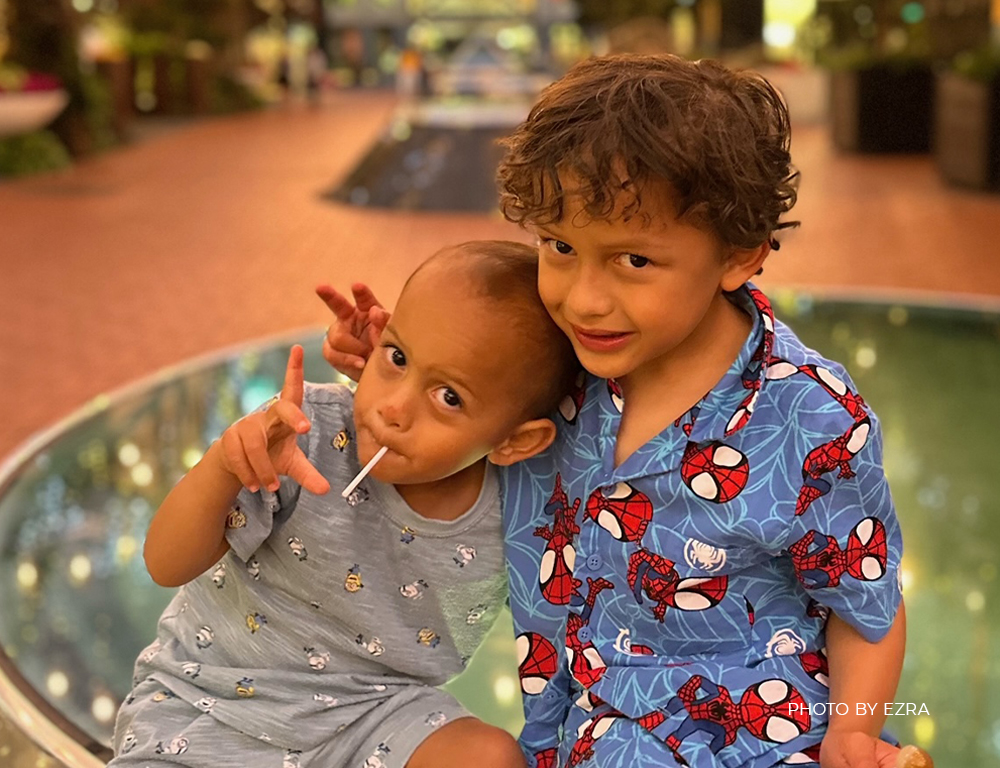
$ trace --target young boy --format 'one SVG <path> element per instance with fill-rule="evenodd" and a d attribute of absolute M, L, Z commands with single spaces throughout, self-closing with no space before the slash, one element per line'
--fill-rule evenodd
<path fill-rule="evenodd" d="M 499 612 L 507 594 L 496 467 L 526 459 L 548 447 L 556 432 L 550 414 L 579 370 L 571 347 L 549 318 L 536 292 L 537 252 L 528 246 L 495 241 L 469 243 L 441 252 L 421 266 L 405 286 L 395 315 L 354 394 L 342 385 L 302 385 L 302 348 L 293 347 L 281 396 L 232 426 L 164 500 L 150 527 L 144 553 L 151 577 L 164 586 L 184 585 L 161 617 L 157 639 L 137 660 L 134 689 L 118 715 L 113 766 L 320 768 L 461 768 L 475 753 L 477 766 L 523 768 L 525 760 L 512 736 L 471 718 L 458 702 L 436 687 L 461 671 Z M 389 450 L 347 499 L 340 493 L 382 446 Z"/>
<path fill-rule="evenodd" d="M 760 76 L 669 56 L 618 56 L 584 61 L 548 89 L 508 143 L 500 174 L 502 212 L 539 236 L 539 295 L 590 374 L 562 406 L 559 438 L 551 450 L 505 470 L 503 480 L 511 605 L 520 650 L 526 721 L 521 745 L 539 768 L 588 764 L 604 768 L 687 765 L 698 768 L 823 764 L 824 768 L 886 768 L 899 751 L 877 738 L 901 670 L 905 633 L 899 578 L 902 539 L 882 468 L 880 427 L 841 367 L 803 346 L 787 326 L 775 321 L 767 298 L 747 281 L 760 270 L 797 195 L 790 163 L 787 111 L 775 91 Z M 332 365 L 357 368 L 368 347 L 356 334 L 368 322 L 372 339 L 388 314 L 358 285 L 359 308 L 351 319 L 342 297 L 328 302 L 342 321 L 323 349 Z"/>

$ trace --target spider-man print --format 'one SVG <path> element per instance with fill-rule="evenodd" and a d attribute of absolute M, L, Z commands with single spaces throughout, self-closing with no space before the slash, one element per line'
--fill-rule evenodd
<path fill-rule="evenodd" d="M 587 578 L 588 594 L 583 603 L 583 608 L 579 614 L 570 612 L 566 627 L 566 645 L 569 668 L 575 679 L 587 689 L 599 680 L 606 670 L 606 664 L 597 649 L 592 643 L 589 622 L 598 595 L 605 589 L 613 589 L 615 584 L 604 578 L 595 579 Z"/>
<path fill-rule="evenodd" d="M 523 676 L 529 689 L 542 689 L 546 695 L 523 695 L 526 725 L 521 740 L 528 755 L 558 747 L 558 765 L 609 768 L 682 763 L 708 768 L 722 761 L 734 765 L 782 765 L 814 762 L 805 747 L 819 741 L 827 716 L 808 717 L 800 693 L 827 690 L 828 666 L 823 653 L 825 616 L 834 609 L 870 642 L 878 642 L 892 624 L 898 603 L 897 568 L 902 543 L 880 461 L 880 426 L 840 366 L 805 348 L 786 326 L 773 320 L 761 293 L 741 288 L 729 297 L 755 324 L 732 365 L 705 396 L 620 465 L 613 462 L 615 433 L 621 423 L 622 391 L 615 381 L 589 376 L 575 426 L 561 431 L 557 449 L 506 469 L 505 523 L 511 573 L 537 573 L 546 545 L 538 542 L 535 531 L 552 537 L 563 524 L 541 514 L 549 501 L 559 508 L 559 519 L 580 524 L 559 552 L 583 585 L 563 588 L 564 605 L 553 605 L 533 580 L 512 583 L 511 608 L 517 635 L 533 632 L 552 641 L 572 681 L 563 687 L 561 671 L 543 686 L 547 670 Z M 773 651 L 780 630 L 805 641 L 786 655 Z M 789 565 L 811 589 L 803 596 L 801 584 L 787 581 Z M 523 639 L 520 660 L 528 660 L 535 644 Z M 597 595 L 600 578 L 616 585 Z M 701 681 L 687 685 L 683 699 L 678 688 L 697 675 Z M 563 498 L 552 490 L 558 470 Z"/>
<path fill-rule="evenodd" d="M 799 655 L 799 660 L 803 668 L 809 676 L 825 687 L 829 687 L 829 671 L 828 660 L 824 649 L 811 652 L 806 652 Z"/>
<path fill-rule="evenodd" d="M 878 518 L 870 517 L 862 520 L 849 534 L 846 550 L 841 548 L 834 537 L 811 529 L 788 549 L 799 580 L 808 589 L 837 587 L 845 573 L 861 581 L 876 581 L 885 574 L 887 566 L 887 539 L 884 525 Z"/>
<path fill-rule="evenodd" d="M 522 690 L 526 694 L 531 695 L 541 693 L 550 679 L 555 675 L 558 665 L 558 656 L 555 647 L 548 639 L 537 633 L 528 632 L 517 635 L 516 644 L 519 663 L 518 672 Z"/>
<path fill-rule="evenodd" d="M 595 490 L 588 499 L 586 509 L 588 516 L 611 534 L 617 540 L 627 542 L 640 541 L 653 515 L 652 503 L 646 495 L 624 482 L 617 484 L 606 491 L 602 489 Z"/>
<path fill-rule="evenodd" d="M 667 703 L 666 711 L 673 715 L 686 710 L 687 716 L 681 724 L 666 740 L 667 745 L 678 757 L 680 747 L 686 738 L 695 732 L 706 732 L 711 738 L 709 749 L 715 754 L 735 742 L 738 730 L 744 728 L 758 739 L 776 743 L 784 743 L 808 731 L 812 722 L 803 698 L 796 688 L 784 680 L 772 679 L 757 683 L 746 689 L 738 704 L 734 703 L 727 688 L 694 674 L 678 691 L 677 695 Z"/>
<path fill-rule="evenodd" d="M 623 409 L 624 398 L 623 391 L 620 384 L 615 379 L 607 379 L 607 385 L 608 393 L 612 403 L 618 412 L 621 413 Z"/>
<path fill-rule="evenodd" d="M 562 485 L 561 476 L 557 474 L 552 495 L 545 506 L 545 513 L 554 517 L 552 525 L 539 526 L 534 531 L 534 535 L 549 542 L 541 559 L 539 581 L 544 599 L 553 604 L 566 606 L 583 582 L 573 577 L 575 561 L 574 537 L 580 530 L 576 520 L 576 515 L 582 500 L 576 499 L 571 507 Z"/>
<path fill-rule="evenodd" d="M 536 768 L 557 768 L 558 764 L 558 749 L 554 747 L 537 752 L 534 756 Z"/>
<path fill-rule="evenodd" d="M 687 611 L 700 611 L 719 605 L 726 593 L 729 577 L 723 576 L 680 579 L 672 561 L 645 549 L 639 549 L 630 557 L 627 576 L 629 585 L 638 603 L 643 604 L 643 593 L 656 603 L 651 610 L 655 618 L 663 623 L 667 606 Z"/>
<path fill-rule="evenodd" d="M 804 749 L 789 756 L 782 761 L 782 764 L 800 766 L 820 765 L 820 752 L 822 741 Z"/>
<path fill-rule="evenodd" d="M 832 486 L 823 476 L 835 470 L 840 470 L 837 476 L 840 480 L 854 478 L 855 474 L 849 463 L 867 442 L 871 426 L 870 421 L 866 415 L 863 420 L 856 422 L 841 436 L 816 448 L 808 454 L 802 467 L 803 484 L 796 503 L 795 516 L 802 516 L 813 502 L 830 491 Z"/>
<path fill-rule="evenodd" d="M 844 408 L 854 421 L 844 434 L 813 449 L 805 458 L 802 469 L 803 483 L 796 504 L 796 516 L 804 514 L 815 500 L 829 493 L 833 485 L 823 476 L 838 469 L 838 479 L 850 479 L 856 475 L 850 463 L 867 442 L 871 428 L 871 423 L 862 397 L 848 388 L 846 384 L 827 368 L 813 364 L 796 365 L 779 357 L 771 357 L 767 373 L 767 379 L 783 379 L 798 373 L 802 373 L 817 383 Z"/>
<path fill-rule="evenodd" d="M 577 376 L 569 393 L 561 402 L 558 409 L 562 417 L 567 423 L 571 425 L 575 424 L 580 411 L 584 404 L 586 393 L 586 385 L 587 379 L 585 371 L 581 371 Z"/>
<path fill-rule="evenodd" d="M 764 362 L 770 360 L 774 341 L 773 315 L 766 295 L 755 289 L 749 289 L 750 296 L 761 316 L 763 325 L 763 333 L 759 344 L 742 374 L 742 386 L 748 392 L 728 422 L 725 432 L 727 437 L 742 429 L 749 421 L 754 411 L 763 383 L 761 373 Z"/>
<path fill-rule="evenodd" d="M 573 768 L 582 762 L 593 757 L 594 752 L 593 748 L 596 741 L 606 734 L 613 724 L 622 717 L 621 713 L 612 710 L 598 715 L 582 724 L 578 731 L 578 737 L 573 747 L 567 762 L 567 768 Z"/>
<path fill-rule="evenodd" d="M 681 465 L 681 475 L 684 482 L 696 496 L 715 503 L 725 503 L 733 500 L 744 490 L 749 479 L 750 467 L 746 456 L 739 451 L 720 442 L 714 441 L 702 446 L 689 441 L 685 450 Z"/>

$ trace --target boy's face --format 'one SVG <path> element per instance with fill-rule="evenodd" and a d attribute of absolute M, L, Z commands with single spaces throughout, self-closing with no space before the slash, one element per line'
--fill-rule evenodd
<path fill-rule="evenodd" d="M 580 195 L 568 194 L 560 222 L 535 226 L 540 248 L 539 294 L 557 325 L 568 335 L 582 364 L 590 372 L 603 378 L 621 378 L 641 372 L 655 372 L 656 366 L 695 344 L 711 342 L 711 338 L 700 339 L 725 300 L 720 291 L 737 289 L 748 277 L 734 269 L 735 262 L 724 257 L 722 245 L 715 236 L 676 218 L 669 187 L 664 183 L 649 182 L 643 189 L 641 212 L 626 221 L 617 214 L 609 221 L 589 218 Z M 573 178 L 562 178 L 563 189 L 573 190 Z"/>
<path fill-rule="evenodd" d="M 411 279 L 363 373 L 356 392 L 354 414 L 359 459 L 363 466 L 383 445 L 390 449 L 371 472 L 380 481 L 399 484 L 432 482 L 451 475 L 477 462 L 502 442 L 523 419 L 523 400 L 518 397 L 520 371 L 516 335 L 497 315 L 495 303 L 476 296 L 468 277 L 455 275 L 438 265 L 428 265 Z"/>

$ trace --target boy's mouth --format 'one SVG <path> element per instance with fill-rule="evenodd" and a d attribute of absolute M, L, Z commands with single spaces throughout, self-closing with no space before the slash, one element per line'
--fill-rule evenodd
<path fill-rule="evenodd" d="M 573 334 L 581 345 L 589 350 L 597 352 L 608 352 L 615 351 L 626 345 L 634 333 L 628 332 L 620 332 L 597 329 L 584 329 L 572 324 Z"/>

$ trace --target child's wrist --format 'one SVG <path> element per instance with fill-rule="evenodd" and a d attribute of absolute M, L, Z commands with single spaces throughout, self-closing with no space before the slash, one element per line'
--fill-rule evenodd
<path fill-rule="evenodd" d="M 882 721 L 869 716 L 850 714 L 846 715 L 833 715 L 827 725 L 827 733 L 854 733 L 859 732 L 876 738 L 881 734 Z"/>

